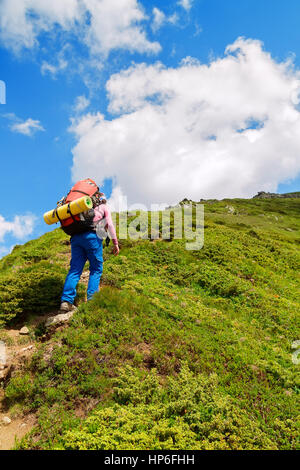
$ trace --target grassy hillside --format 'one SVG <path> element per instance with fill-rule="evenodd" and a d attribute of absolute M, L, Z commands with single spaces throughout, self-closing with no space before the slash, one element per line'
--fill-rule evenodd
<path fill-rule="evenodd" d="M 5 404 L 13 415 L 34 412 L 38 415 L 38 425 L 17 447 L 41 449 L 65 448 L 69 449 L 299 449 L 299 365 L 293 365 L 291 343 L 300 338 L 299 317 L 300 227 L 299 223 L 300 199 L 210 201 L 205 204 L 205 246 L 201 251 L 186 251 L 184 241 L 123 241 L 120 256 L 114 257 L 106 247 L 103 287 L 91 302 L 81 304 L 68 327 L 56 332 L 50 339 L 42 341 L 43 329 L 39 326 L 34 332 L 38 346 L 37 351 L 21 370 L 16 370 L 5 386 Z M 0 260 L 0 339 L 5 337 L 5 328 L 17 321 L 30 326 L 34 316 L 57 307 L 68 264 L 69 240 L 59 229 L 14 249 L 12 254 Z M 84 297 L 84 286 L 80 285 L 79 300 Z"/>

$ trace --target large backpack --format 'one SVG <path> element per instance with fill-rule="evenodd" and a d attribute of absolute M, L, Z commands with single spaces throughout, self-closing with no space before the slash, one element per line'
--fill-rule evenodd
<path fill-rule="evenodd" d="M 83 233 L 89 231 L 94 231 L 95 229 L 93 222 L 94 216 L 94 209 L 91 209 L 83 213 L 77 215 L 73 215 L 70 210 L 70 217 L 66 219 L 60 221 L 61 227 L 65 233 L 71 236 L 79 233 Z M 100 204 L 100 196 L 101 194 L 97 185 L 94 181 L 88 178 L 84 180 L 78 181 L 71 189 L 65 198 L 58 202 L 58 206 L 71 202 L 84 196 L 88 196 L 92 198 L 93 204 L 93 208 Z"/>

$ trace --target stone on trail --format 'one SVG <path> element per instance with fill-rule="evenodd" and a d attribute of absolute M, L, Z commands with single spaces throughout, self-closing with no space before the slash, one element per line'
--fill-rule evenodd
<path fill-rule="evenodd" d="M 45 324 L 46 328 L 54 327 L 67 323 L 72 317 L 76 309 L 66 313 L 62 313 L 48 318 Z"/>
<path fill-rule="evenodd" d="M 27 335 L 29 334 L 29 330 L 25 325 L 24 328 L 23 326 L 19 332 L 20 335 Z"/>
<path fill-rule="evenodd" d="M 4 418 L 3 416 L 2 423 L 5 425 L 9 425 L 11 423 L 11 419 L 9 417 L 5 416 Z"/>
<path fill-rule="evenodd" d="M 27 347 L 22 348 L 20 352 L 25 352 L 29 350 L 33 349 L 33 345 L 30 345 Z"/>

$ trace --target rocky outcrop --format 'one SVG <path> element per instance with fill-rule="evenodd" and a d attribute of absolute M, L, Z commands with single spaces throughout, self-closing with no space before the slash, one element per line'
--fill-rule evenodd
<path fill-rule="evenodd" d="M 261 191 L 259 193 L 252 198 L 255 199 L 264 199 L 283 198 L 300 198 L 300 192 L 287 193 L 283 194 L 272 193 Z"/>

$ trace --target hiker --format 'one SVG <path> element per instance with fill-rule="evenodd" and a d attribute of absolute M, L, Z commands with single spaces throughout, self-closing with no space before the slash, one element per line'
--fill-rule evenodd
<path fill-rule="evenodd" d="M 119 247 L 115 229 L 112 220 L 110 211 L 107 205 L 104 194 L 99 192 L 99 189 L 93 180 L 88 179 L 78 182 L 71 190 L 63 202 L 68 202 L 92 191 L 92 182 L 98 190 L 92 196 L 94 207 L 93 209 L 79 215 L 70 217 L 71 221 L 69 219 L 61 221 L 62 228 L 67 233 L 71 235 L 71 256 L 70 269 L 66 278 L 61 299 L 61 303 L 60 310 L 66 312 L 75 309 L 73 303 L 76 296 L 76 288 L 86 262 L 88 260 L 90 264 L 90 273 L 87 291 L 87 300 L 91 299 L 95 292 L 99 291 L 99 284 L 103 269 L 103 239 L 109 236 L 113 242 L 113 254 L 119 255 Z"/>

